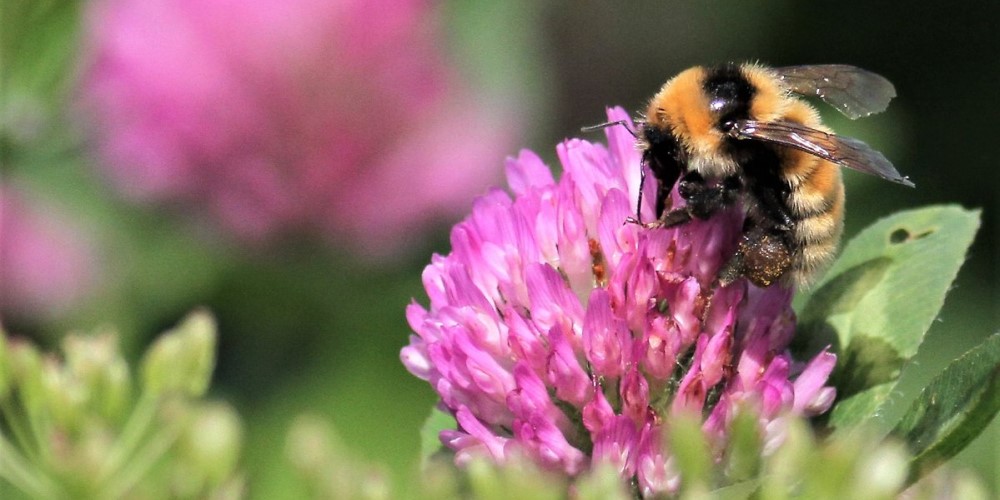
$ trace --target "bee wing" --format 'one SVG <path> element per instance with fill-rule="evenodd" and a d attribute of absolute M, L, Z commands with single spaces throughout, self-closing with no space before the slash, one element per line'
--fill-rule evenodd
<path fill-rule="evenodd" d="M 831 162 L 862 172 L 878 176 L 884 179 L 910 187 L 915 186 L 907 177 L 900 175 L 890 161 L 883 155 L 862 142 L 852 138 L 839 136 L 807 127 L 801 124 L 790 122 L 763 122 L 751 120 L 734 121 L 728 131 L 729 136 L 739 139 L 750 139 L 763 141 L 797 149 Z"/>
<path fill-rule="evenodd" d="M 780 80 L 785 82 L 791 91 L 806 96 L 817 96 L 851 119 L 855 119 L 884 111 L 887 107 L 890 100 L 896 96 L 894 85 L 881 75 L 848 65 L 806 65 L 775 68 Z"/>

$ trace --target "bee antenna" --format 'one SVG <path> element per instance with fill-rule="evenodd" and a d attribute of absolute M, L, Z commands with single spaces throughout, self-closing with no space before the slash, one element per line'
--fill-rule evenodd
<path fill-rule="evenodd" d="M 627 120 L 617 120 L 584 127 L 581 128 L 581 132 L 586 133 L 598 131 L 613 126 L 623 126 L 634 138 L 638 139 L 638 135 L 637 132 L 631 129 Z"/>

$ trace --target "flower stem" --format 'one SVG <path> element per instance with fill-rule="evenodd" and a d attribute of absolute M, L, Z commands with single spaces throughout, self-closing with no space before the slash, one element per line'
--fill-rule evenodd
<path fill-rule="evenodd" d="M 143 437 L 149 429 L 155 415 L 158 404 L 158 398 L 143 394 L 132 413 L 115 445 L 111 450 L 98 475 L 97 484 L 101 484 L 124 466 L 126 460 L 141 443 Z"/>
<path fill-rule="evenodd" d="M 102 489 L 96 498 L 121 498 L 136 484 L 140 481 L 143 477 L 170 448 L 180 435 L 185 422 L 174 422 L 155 434 L 144 446 L 134 453 L 131 460 L 113 477 L 113 481 Z"/>
<path fill-rule="evenodd" d="M 12 403 L 9 399 L 0 400 L 0 413 L 2 413 L 15 441 L 19 444 L 21 449 L 29 461 L 37 463 L 41 462 L 38 447 L 39 440 L 35 439 L 30 439 L 31 434 L 24 424 L 25 419 L 21 418 L 23 413 L 17 411 L 11 407 Z M 4 440 L 5 446 L 13 446 L 8 441 Z"/>
<path fill-rule="evenodd" d="M 32 467 L 30 461 L 20 454 L 14 446 L 4 435 L 0 432 L 0 477 L 19 489 L 31 498 L 53 498 L 58 496 L 59 488 L 36 467 Z"/>

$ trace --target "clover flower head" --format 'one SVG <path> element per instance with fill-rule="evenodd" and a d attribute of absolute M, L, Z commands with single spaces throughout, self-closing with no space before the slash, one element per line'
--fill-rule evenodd
<path fill-rule="evenodd" d="M 0 315 L 55 317 L 81 304 L 98 289 L 103 278 L 102 268 L 94 239 L 88 237 L 84 225 L 59 209 L 13 183 L 0 184 Z"/>
<path fill-rule="evenodd" d="M 451 254 L 434 256 L 422 275 L 430 305 L 410 304 L 406 316 L 415 333 L 400 355 L 409 372 L 429 382 L 459 426 L 440 435 L 460 464 L 481 453 L 501 463 L 517 449 L 546 468 L 574 476 L 604 461 L 612 464 L 645 495 L 677 491 L 680 479 L 666 443 L 672 415 L 703 414 L 702 432 L 717 456 L 724 450 L 729 426 L 738 410 L 750 406 L 758 415 L 766 449 L 782 437 L 782 415 L 816 415 L 829 409 L 835 390 L 825 384 L 836 358 L 825 349 L 805 364 L 792 359 L 788 347 L 796 329 L 790 289 L 775 286 L 761 290 L 741 279 L 725 287 L 713 286 L 718 272 L 736 248 L 745 215 L 740 206 L 670 229 L 651 229 L 625 222 L 635 211 L 640 188 L 641 158 L 632 136 L 622 127 L 606 128 L 608 146 L 571 138 L 556 148 L 564 172 L 558 182 L 536 154 L 526 150 L 506 164 L 512 196 L 495 189 L 477 200 L 470 215 L 451 230 Z M 653 221 L 653 182 L 646 182 L 640 216 Z M 609 109 L 608 120 L 629 120 L 622 108 Z M 674 206 L 682 202 L 675 190 L 671 195 Z"/>
<path fill-rule="evenodd" d="M 326 235 L 341 243 L 354 243 L 370 253 L 393 251 L 401 237 L 412 236 L 437 217 L 456 215 L 466 208 L 473 195 L 499 178 L 499 158 L 516 139 L 515 112 L 496 104 L 458 74 L 439 42 L 443 34 L 432 3 L 424 0 L 327 1 L 295 0 L 280 3 L 264 0 L 98 0 L 87 5 L 84 38 L 87 56 L 80 81 L 79 101 L 105 172 L 120 191 L 133 200 L 184 209 L 247 241 L 273 241 L 291 229 Z M 467 145 L 459 151 L 440 137 Z"/>

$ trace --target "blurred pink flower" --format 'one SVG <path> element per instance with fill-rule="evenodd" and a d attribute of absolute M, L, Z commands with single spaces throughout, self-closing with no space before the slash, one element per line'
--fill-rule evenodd
<path fill-rule="evenodd" d="M 89 238 L 67 218 L 11 186 L 0 184 L 0 315 L 52 317 L 80 303 L 94 288 L 100 274 L 97 263 L 97 252 Z"/>
<path fill-rule="evenodd" d="M 87 115 L 97 121 L 96 139 L 107 170 L 117 186 L 133 199 L 170 203 L 194 213 L 209 211 L 222 224 L 248 240 L 271 240 L 287 230 L 318 230 L 338 240 L 380 251 L 437 217 L 456 215 L 474 196 L 499 179 L 499 162 L 517 141 L 510 105 L 476 95 L 462 83 L 442 52 L 432 3 L 420 0 L 288 0 L 98 0 L 90 4 L 87 19 L 88 62 L 82 80 L 81 96 Z"/>
<path fill-rule="evenodd" d="M 400 355 L 408 371 L 432 384 L 445 408 L 454 414 L 460 428 L 440 434 L 460 463 L 481 452 L 502 463 L 516 446 L 547 467 L 574 476 L 602 459 L 616 465 L 624 477 L 637 480 L 642 495 L 676 491 L 679 481 L 669 451 L 662 447 L 670 416 L 681 412 L 705 415 L 703 432 L 718 454 L 724 449 L 730 422 L 740 407 L 757 411 L 766 444 L 782 438 L 782 415 L 815 415 L 829 409 L 835 390 L 825 385 L 836 358 L 824 350 L 807 364 L 795 363 L 787 349 L 796 328 L 790 290 L 777 286 L 760 290 L 741 279 L 726 288 L 712 288 L 718 270 L 734 250 L 741 233 L 743 215 L 738 207 L 704 221 L 697 220 L 673 229 L 646 229 L 624 222 L 632 214 L 638 194 L 640 156 L 633 137 L 620 126 L 607 129 L 609 147 L 573 138 L 556 148 L 565 173 L 558 183 L 536 155 L 526 150 L 506 164 L 513 199 L 498 189 L 477 200 L 470 216 L 452 229 L 450 255 L 433 257 L 423 276 L 430 307 L 411 304 L 406 313 L 415 333 Z M 609 120 L 628 119 L 624 110 L 609 110 Z M 642 208 L 644 220 L 653 220 L 653 208 L 648 202 Z M 650 182 L 644 201 L 654 199 Z M 674 204 L 683 203 L 674 192 Z"/>

